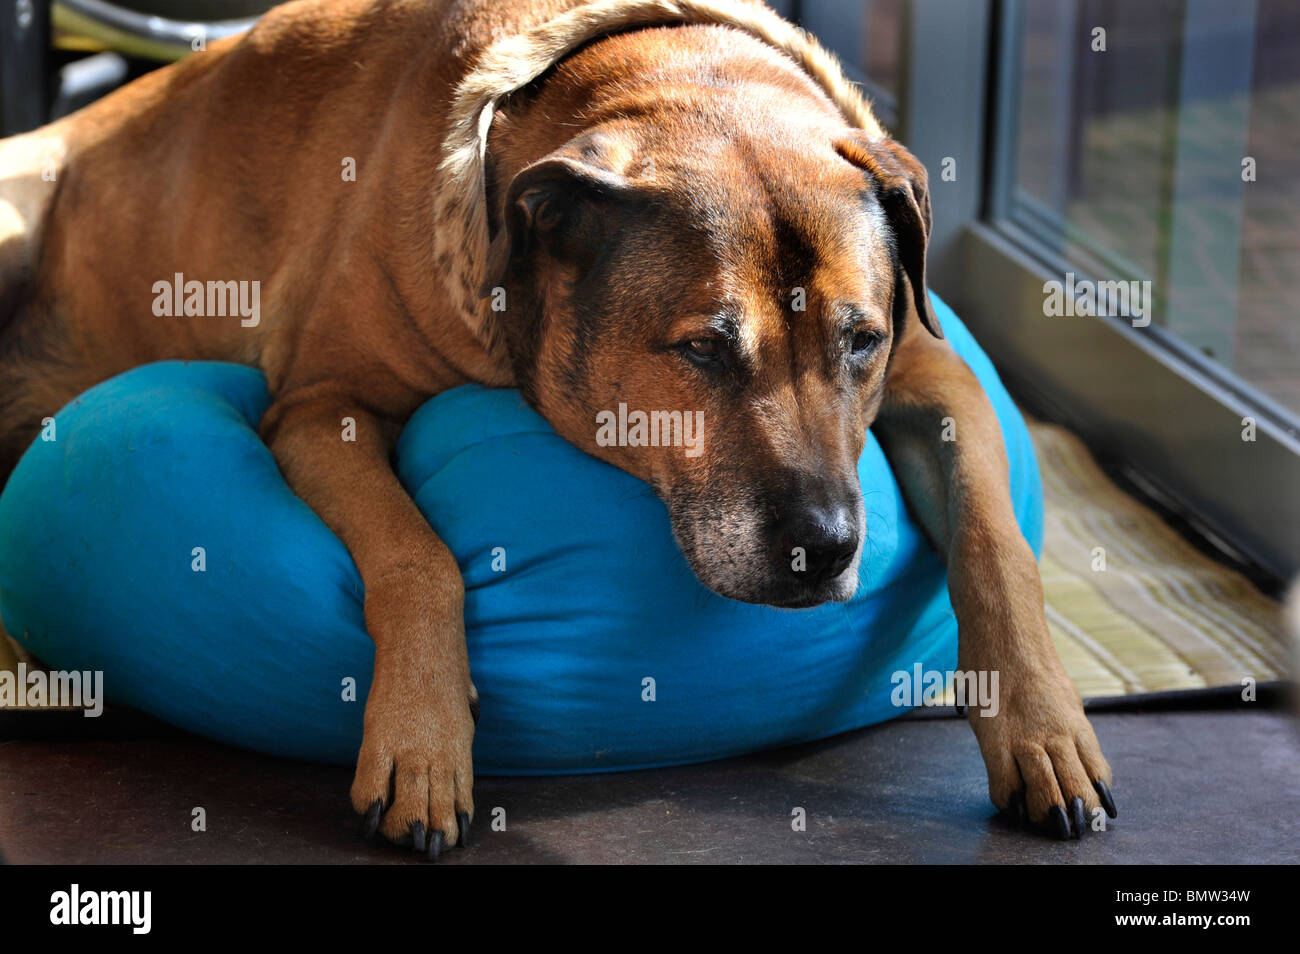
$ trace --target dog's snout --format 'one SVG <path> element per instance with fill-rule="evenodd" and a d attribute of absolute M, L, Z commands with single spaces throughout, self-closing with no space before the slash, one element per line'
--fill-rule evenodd
<path fill-rule="evenodd" d="M 809 504 L 789 509 L 779 520 L 776 535 L 779 560 L 789 567 L 792 578 L 810 584 L 819 584 L 835 578 L 851 564 L 858 550 L 859 542 L 858 522 L 854 510 L 842 502 L 827 505 Z"/>

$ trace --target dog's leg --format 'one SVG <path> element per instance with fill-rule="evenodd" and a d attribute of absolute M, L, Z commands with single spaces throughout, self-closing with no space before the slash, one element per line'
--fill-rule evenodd
<path fill-rule="evenodd" d="M 351 793 L 353 808 L 367 816 L 367 827 L 433 856 L 464 838 L 473 813 L 471 750 L 478 699 L 470 678 L 463 623 L 463 581 L 454 558 L 401 486 L 388 461 L 398 429 L 364 412 L 356 402 L 319 397 L 273 405 L 262 421 L 262 432 L 291 487 L 345 543 L 357 566 L 365 586 L 364 613 L 368 631 L 375 644 L 374 675 L 364 713 L 364 736 Z M 355 418 L 355 441 L 343 441 L 341 420 Z"/>
<path fill-rule="evenodd" d="M 914 317 L 907 322 L 890 370 L 882 409 L 874 427 L 916 516 L 948 565 L 950 595 L 959 625 L 959 666 L 963 672 L 998 672 L 999 699 L 994 707 L 969 702 L 968 715 L 988 770 L 990 797 L 997 807 L 1046 825 L 1062 837 L 1080 834 L 1099 807 L 1115 814 L 1108 786 L 1112 776 L 1076 692 L 1051 642 L 1045 616 L 1042 586 L 1034 554 L 1018 528 L 1010 496 L 1008 464 L 998 419 L 978 380 L 946 341 L 932 338 Z"/>

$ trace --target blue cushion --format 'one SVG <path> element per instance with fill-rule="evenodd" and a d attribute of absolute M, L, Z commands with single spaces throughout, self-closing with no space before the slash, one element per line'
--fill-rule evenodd
<path fill-rule="evenodd" d="M 513 391 L 464 386 L 431 399 L 408 423 L 397 450 L 397 473 L 433 526 L 454 552 L 465 578 L 469 656 L 483 711 L 473 750 L 481 774 L 533 774 L 628 769 L 718 758 L 822 737 L 896 717 L 890 676 L 898 670 L 955 668 L 956 630 L 943 567 L 911 518 L 874 435 L 869 435 L 859 467 L 869 521 L 859 589 L 851 603 L 788 611 L 739 603 L 712 594 L 697 581 L 672 540 L 666 509 L 645 484 L 569 446 Z M 104 670 L 107 697 L 213 739 L 278 755 L 350 764 L 358 751 L 374 649 L 363 627 L 361 581 L 345 548 L 285 483 L 255 428 L 269 401 L 260 372 L 222 363 L 165 362 L 135 369 L 91 389 L 57 414 L 55 440 L 33 443 L 0 498 L 0 612 L 7 632 L 52 668 Z M 985 356 L 950 309 L 934 300 L 947 337 L 981 379 L 1000 417 L 1011 463 L 1011 486 L 1021 528 L 1036 551 L 1042 539 L 1042 491 L 1027 429 Z M 194 570 L 196 547 L 203 547 L 206 570 Z M 345 697 L 348 678 L 356 680 L 356 701 Z"/>

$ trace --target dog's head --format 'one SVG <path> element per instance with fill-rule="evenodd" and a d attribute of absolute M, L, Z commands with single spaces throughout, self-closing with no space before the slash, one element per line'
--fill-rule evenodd
<path fill-rule="evenodd" d="M 857 468 L 867 429 L 880 406 L 891 349 L 905 322 L 919 320 L 935 335 L 941 334 L 925 293 L 924 263 L 930 216 L 924 167 L 892 140 L 868 137 L 824 116 L 783 118 L 776 103 L 771 124 L 722 130 L 695 118 L 633 124 L 617 121 L 583 134 L 501 182 L 486 286 L 504 329 L 519 385 L 539 412 L 576 446 L 648 482 L 667 504 L 676 538 L 700 581 L 722 595 L 745 601 L 795 607 L 849 599 L 855 592 L 866 524 Z"/>

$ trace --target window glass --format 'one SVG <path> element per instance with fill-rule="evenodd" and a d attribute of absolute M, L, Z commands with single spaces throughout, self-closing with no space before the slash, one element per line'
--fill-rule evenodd
<path fill-rule="evenodd" d="M 1034 0 L 1016 5 L 1015 51 L 1019 57 L 1015 112 L 1014 176 L 1006 213 L 1056 254 L 1061 265 L 1095 281 L 1150 281 L 1152 322 L 1294 413 L 1300 413 L 1300 137 L 1300 4 L 1290 0 Z"/>

